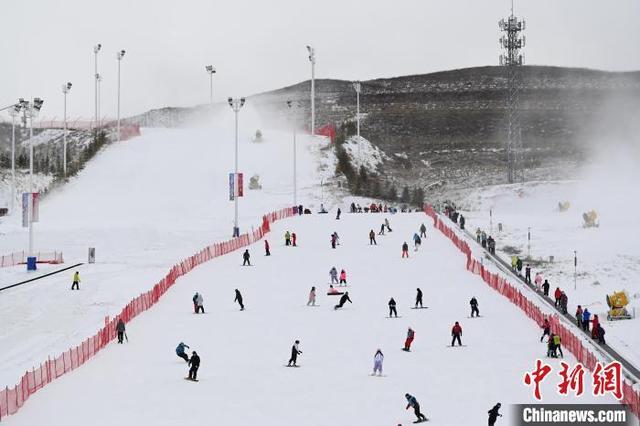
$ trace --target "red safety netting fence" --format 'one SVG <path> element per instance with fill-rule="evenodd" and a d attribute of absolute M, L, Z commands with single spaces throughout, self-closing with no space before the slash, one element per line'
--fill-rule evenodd
<path fill-rule="evenodd" d="M 11 389 L 7 387 L 0 391 L 0 419 L 8 415 L 15 414 L 32 394 L 58 378 L 82 365 L 102 349 L 116 337 L 116 324 L 121 317 L 126 323 L 151 307 L 175 284 L 177 279 L 188 273 L 197 266 L 208 261 L 247 246 L 263 238 L 270 230 L 270 224 L 278 220 L 294 216 L 298 210 L 294 208 L 287 208 L 263 215 L 262 224 L 257 229 L 233 239 L 208 246 L 192 256 L 185 259 L 171 268 L 167 275 L 149 290 L 129 302 L 114 319 L 105 318 L 105 326 L 94 335 L 77 346 L 66 351 L 54 359 L 49 359 L 38 367 L 26 372 L 16 386 Z"/>
<path fill-rule="evenodd" d="M 467 242 L 442 221 L 432 207 L 428 206 L 424 210 L 427 215 L 433 218 L 435 228 L 439 229 L 466 257 L 466 269 L 475 274 L 480 275 L 486 283 L 521 309 L 524 313 L 538 324 L 542 324 L 545 318 L 549 319 L 553 332 L 559 335 L 563 344 L 576 358 L 582 364 L 592 372 L 599 359 L 585 343 L 583 338 L 579 337 L 568 327 L 561 323 L 560 318 L 557 314 L 549 315 L 544 313 L 537 304 L 530 300 L 518 289 L 498 274 L 492 273 L 484 267 L 482 263 L 473 258 L 471 249 Z M 640 392 L 634 388 L 634 384 L 625 379 L 622 384 L 623 398 L 620 402 L 629 407 L 636 416 L 640 417 Z"/>
<path fill-rule="evenodd" d="M 0 267 L 8 267 L 27 263 L 27 257 L 32 256 L 24 251 L 17 252 L 6 255 L 0 256 Z M 37 263 L 45 263 L 56 264 L 63 263 L 63 257 L 62 252 L 36 252 L 31 255 L 36 257 Z"/>

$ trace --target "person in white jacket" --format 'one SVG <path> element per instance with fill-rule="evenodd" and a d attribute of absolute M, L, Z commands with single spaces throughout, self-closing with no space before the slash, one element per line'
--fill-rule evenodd
<path fill-rule="evenodd" d="M 374 357 L 374 367 L 372 375 L 375 375 L 377 371 L 380 377 L 382 374 L 382 368 L 384 357 L 384 356 L 380 349 L 377 349 L 377 350 Z"/>
<path fill-rule="evenodd" d="M 310 291 L 307 306 L 311 305 L 314 306 L 315 306 L 316 298 L 316 289 L 313 285 Z"/>

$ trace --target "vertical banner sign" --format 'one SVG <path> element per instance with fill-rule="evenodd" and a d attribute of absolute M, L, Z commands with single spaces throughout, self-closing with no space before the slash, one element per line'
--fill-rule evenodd
<path fill-rule="evenodd" d="M 235 183 L 234 173 L 229 173 L 229 200 L 232 201 L 235 199 L 235 187 L 234 183 Z"/>
<path fill-rule="evenodd" d="M 39 220 L 39 193 L 32 193 L 32 222 L 38 222 Z"/>
<path fill-rule="evenodd" d="M 22 193 L 22 227 L 27 227 L 29 226 L 28 219 L 29 197 L 29 193 Z"/>
<path fill-rule="evenodd" d="M 237 180 L 237 195 L 238 197 L 242 197 L 243 195 L 243 173 L 238 173 Z"/>

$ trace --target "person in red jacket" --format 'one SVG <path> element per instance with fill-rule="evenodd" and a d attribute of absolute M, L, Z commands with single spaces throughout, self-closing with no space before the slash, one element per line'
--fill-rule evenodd
<path fill-rule="evenodd" d="M 270 256 L 270 247 L 268 242 L 265 238 L 265 256 Z"/>
<path fill-rule="evenodd" d="M 295 232 L 294 231 L 291 235 L 292 246 L 297 246 L 296 242 L 297 240 L 297 236 Z"/>
<path fill-rule="evenodd" d="M 540 327 L 543 328 L 543 334 L 540 339 L 540 342 L 542 342 L 545 336 L 550 336 L 550 324 L 547 318 L 545 318 L 544 321 L 543 325 Z"/>
<path fill-rule="evenodd" d="M 591 334 L 593 339 L 598 339 L 599 325 L 599 320 L 598 315 L 594 315 L 593 319 L 592 320 L 592 327 Z"/>
<path fill-rule="evenodd" d="M 561 302 L 562 292 L 559 287 L 557 287 L 554 293 L 555 301 L 555 305 L 556 307 L 560 307 L 561 306 Z"/>
<path fill-rule="evenodd" d="M 411 328 L 408 328 L 407 336 L 403 350 L 408 352 L 410 351 L 410 347 L 414 339 L 415 333 Z"/>
<path fill-rule="evenodd" d="M 461 338 L 462 332 L 462 327 L 458 324 L 460 323 L 456 321 L 454 326 L 452 328 L 452 338 L 451 347 L 455 346 L 455 343 L 456 339 L 458 343 L 461 347 L 462 346 L 460 336 Z"/>

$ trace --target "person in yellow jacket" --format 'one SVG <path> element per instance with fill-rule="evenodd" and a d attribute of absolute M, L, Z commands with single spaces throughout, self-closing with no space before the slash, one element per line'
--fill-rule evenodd
<path fill-rule="evenodd" d="M 511 266 L 514 271 L 517 267 L 517 265 L 518 257 L 516 255 L 512 255 L 511 258 Z"/>
<path fill-rule="evenodd" d="M 80 278 L 78 270 L 77 272 L 76 270 L 73 276 L 73 281 L 72 285 L 71 290 L 75 290 L 73 289 L 79 290 L 79 286 Z"/>
<path fill-rule="evenodd" d="M 555 349 L 555 351 L 559 351 L 561 357 L 563 358 L 563 353 L 561 347 L 561 339 L 559 335 L 558 334 L 554 334 L 553 337 L 553 342 Z"/>

